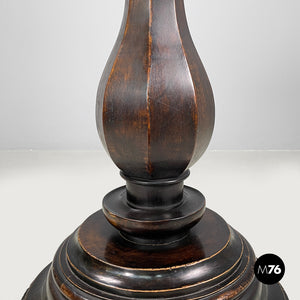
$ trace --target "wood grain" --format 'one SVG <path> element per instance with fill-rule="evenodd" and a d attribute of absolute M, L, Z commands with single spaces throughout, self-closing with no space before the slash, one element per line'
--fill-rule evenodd
<path fill-rule="evenodd" d="M 206 148 L 212 135 L 214 120 L 214 104 L 212 92 L 208 78 L 189 34 L 182 0 L 148 0 L 132 0 L 126 2 L 125 13 L 123 23 L 117 43 L 100 82 L 96 110 L 98 130 L 102 141 L 116 165 L 127 175 L 147 179 L 156 179 L 177 177 L 198 160 Z"/>

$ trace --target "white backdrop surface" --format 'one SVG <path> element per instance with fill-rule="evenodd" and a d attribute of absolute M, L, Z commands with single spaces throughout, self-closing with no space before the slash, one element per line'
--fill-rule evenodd
<path fill-rule="evenodd" d="M 95 125 L 94 109 L 97 86 L 104 66 L 117 36 L 123 12 L 123 0 L 104 1 L 94 0 L 85 1 L 81 0 L 0 0 L 0 149 L 99 149 L 100 145 Z M 210 149 L 300 149 L 300 128 L 299 123 L 300 101 L 300 38 L 300 1 L 296 0 L 225 0 L 186 0 L 186 10 L 193 39 L 210 78 L 214 91 L 216 103 L 216 127 Z"/>

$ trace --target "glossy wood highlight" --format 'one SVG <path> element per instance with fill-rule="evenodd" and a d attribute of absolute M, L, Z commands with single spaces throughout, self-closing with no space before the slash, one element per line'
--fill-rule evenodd
<path fill-rule="evenodd" d="M 208 146 L 214 127 L 214 103 L 212 90 L 206 73 L 192 41 L 187 24 L 183 0 L 126 0 L 123 20 L 119 35 L 100 82 L 97 95 L 96 117 L 98 132 L 104 146 L 126 181 L 126 186 L 115 189 L 103 198 L 103 209 L 90 216 L 78 229 L 65 240 L 58 250 L 51 265 L 42 271 L 24 296 L 24 300 L 118 300 L 140 299 L 207 300 L 219 299 L 262 300 L 287 300 L 286 296 L 280 285 L 266 286 L 256 280 L 253 271 L 255 256 L 250 244 L 217 214 L 205 207 L 207 201 L 200 192 L 183 184 L 189 173 L 189 169 L 200 157 Z"/>

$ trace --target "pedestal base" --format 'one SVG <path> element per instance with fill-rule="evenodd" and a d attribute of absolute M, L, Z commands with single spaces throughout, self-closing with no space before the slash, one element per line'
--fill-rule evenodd
<path fill-rule="evenodd" d="M 253 251 L 247 241 L 237 232 L 229 226 L 222 218 L 208 208 L 199 223 L 191 229 L 189 234 L 178 241 L 158 246 L 150 245 L 140 245 L 127 240 L 106 220 L 102 211 L 98 211 L 86 220 L 61 246 L 56 254 L 53 263 L 45 268 L 36 279 L 24 296 L 23 300 L 56 300 L 69 299 L 73 300 L 120 299 L 178 299 L 182 300 L 193 299 L 204 299 L 281 300 L 288 299 L 280 285 L 267 286 L 262 284 L 255 279 L 253 272 L 255 257 Z"/>

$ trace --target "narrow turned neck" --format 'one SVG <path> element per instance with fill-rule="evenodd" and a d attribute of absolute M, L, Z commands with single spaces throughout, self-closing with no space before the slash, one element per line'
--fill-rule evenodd
<path fill-rule="evenodd" d="M 126 187 L 121 187 L 106 195 L 103 200 L 103 211 L 106 218 L 121 234 L 126 240 L 140 245 L 157 246 L 173 245 L 187 237 L 190 229 L 198 223 L 205 211 L 205 198 L 200 192 L 194 189 L 184 186 L 183 182 L 190 174 L 189 169 L 178 177 L 174 178 L 150 180 L 130 177 L 122 172 L 121 175 L 126 181 Z"/>
<path fill-rule="evenodd" d="M 165 1 L 157 0 L 125 0 L 125 6 L 123 18 L 126 19 L 122 21 L 130 21 L 126 24 L 133 25 L 146 23 L 151 26 L 153 22 L 160 22 L 160 16 L 164 16 L 164 24 L 160 24 L 163 26 L 168 26 L 168 22 L 172 23 L 172 18 L 176 17 L 177 11 L 175 10 L 180 10 L 180 13 L 185 13 L 184 0 L 163 0 Z"/>
<path fill-rule="evenodd" d="M 181 204 L 182 203 L 183 195 L 184 180 L 189 176 L 190 172 L 186 171 L 181 175 L 177 178 L 173 178 L 156 180 L 146 180 L 134 178 L 127 176 L 122 172 L 120 173 L 122 177 L 126 180 L 127 200 L 129 205 L 135 208 L 152 210 L 163 209 L 171 209 Z"/>

